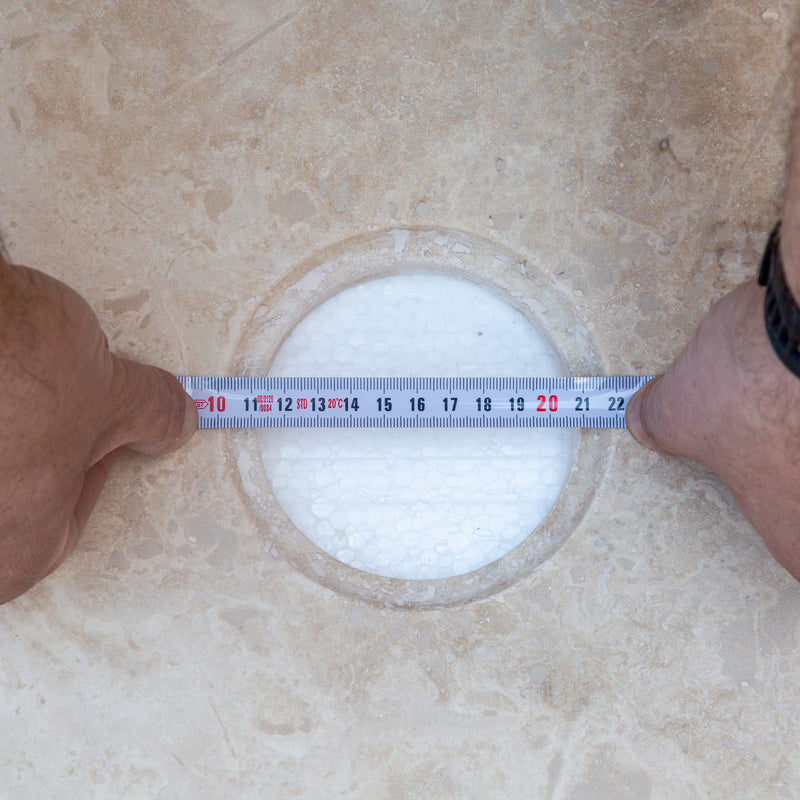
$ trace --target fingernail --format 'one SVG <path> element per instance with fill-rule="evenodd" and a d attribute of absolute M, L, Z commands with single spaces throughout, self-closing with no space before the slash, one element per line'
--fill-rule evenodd
<path fill-rule="evenodd" d="M 194 400 L 189 394 L 184 392 L 185 404 L 185 414 L 179 440 L 181 445 L 185 444 L 193 435 L 196 431 L 198 426 L 198 412 Z"/>
<path fill-rule="evenodd" d="M 641 404 L 644 390 L 643 386 L 632 396 L 628 403 L 626 411 L 626 422 L 629 432 L 633 437 L 638 442 L 644 446 L 648 446 L 644 432 L 641 419 Z"/>

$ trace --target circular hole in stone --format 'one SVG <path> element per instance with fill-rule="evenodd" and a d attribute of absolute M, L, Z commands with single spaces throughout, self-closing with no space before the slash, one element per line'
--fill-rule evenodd
<path fill-rule="evenodd" d="M 238 482 L 271 556 L 284 559 L 304 576 L 338 593 L 388 608 L 438 608 L 484 598 L 523 580 L 557 552 L 583 520 L 613 452 L 613 432 L 593 430 L 562 431 L 549 445 L 533 431 L 517 428 L 504 443 L 491 431 L 450 431 L 453 438 L 437 443 L 435 431 L 348 431 L 348 440 L 330 438 L 340 431 L 294 431 L 231 430 L 222 440 L 237 468 Z M 300 371 L 324 376 L 351 373 L 423 376 L 421 372 L 469 376 L 501 373 L 595 375 L 608 369 L 595 350 L 590 330 L 557 277 L 558 253 L 552 249 L 540 255 L 520 256 L 495 243 L 456 231 L 391 229 L 333 244 L 290 270 L 279 264 L 264 267 L 268 289 L 245 326 L 228 374 L 259 375 Z M 382 334 L 373 332 L 399 309 L 398 285 L 382 282 L 393 275 L 433 280 L 443 291 L 434 300 L 433 285 Z M 456 322 L 459 335 L 445 336 L 444 312 L 461 289 L 469 295 Z M 351 310 L 323 324 L 312 310 L 359 296 Z M 382 286 L 391 292 L 390 312 L 377 314 L 377 305 L 364 294 Z M 492 335 L 496 320 L 472 326 L 491 307 L 511 326 Z M 434 308 L 427 322 L 408 322 L 429 300 Z M 328 552 L 314 544 L 314 526 L 333 543 Z M 286 367 L 292 349 L 309 360 Z M 314 469 L 311 495 L 298 491 Z M 494 492 L 477 501 L 469 485 Z M 296 346 L 307 325 L 311 344 Z M 410 574 L 444 575 L 452 577 L 385 577 Z M 468 525 L 444 532 L 456 518 Z M 348 531 L 348 507 L 358 527 Z M 367 464 L 366 479 L 353 472 Z M 441 513 L 447 505 L 456 512 L 449 518 Z M 498 550 L 483 548 L 493 537 Z M 365 560 L 372 541 L 372 566 Z M 552 268 L 540 265 L 547 258 L 554 260 Z M 420 572 L 407 572 L 413 560 Z M 567 475 L 560 495 L 556 486 Z"/>
<path fill-rule="evenodd" d="M 573 448 L 573 432 L 559 429 L 271 429 L 259 433 L 263 465 L 275 496 L 292 522 L 319 548 L 338 561 L 362 571 L 390 578 L 412 580 L 444 579 L 478 570 L 517 548 L 551 511 L 569 474 Z M 552 376 L 563 375 L 559 360 L 544 336 L 516 308 L 472 282 L 440 274 L 394 274 L 355 285 L 327 300 L 300 321 L 279 349 L 270 369 L 271 376 L 370 377 L 485 377 Z"/>

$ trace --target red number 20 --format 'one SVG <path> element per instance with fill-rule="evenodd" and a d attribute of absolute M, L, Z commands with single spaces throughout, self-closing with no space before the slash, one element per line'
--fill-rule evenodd
<path fill-rule="evenodd" d="M 538 404 L 537 411 L 544 412 L 548 410 L 555 413 L 558 409 L 558 395 L 550 395 L 549 398 L 543 395 L 539 395 L 537 398 Z"/>

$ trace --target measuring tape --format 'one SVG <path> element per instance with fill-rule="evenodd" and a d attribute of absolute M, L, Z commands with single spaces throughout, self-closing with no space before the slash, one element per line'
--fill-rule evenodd
<path fill-rule="evenodd" d="M 200 429 L 293 427 L 300 428 L 553 428 L 626 428 L 625 411 L 630 397 L 653 376 L 535 378 L 323 378 L 219 377 L 180 376 L 178 380 L 197 405 Z"/>

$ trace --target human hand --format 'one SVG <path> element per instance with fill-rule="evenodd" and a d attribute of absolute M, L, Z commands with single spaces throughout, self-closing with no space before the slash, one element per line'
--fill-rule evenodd
<path fill-rule="evenodd" d="M 629 402 L 627 417 L 630 433 L 643 445 L 664 454 L 691 458 L 708 466 L 722 477 L 741 511 L 759 533 L 776 560 L 800 581 L 800 380 L 779 361 L 767 336 L 764 318 L 764 290 L 753 281 L 744 284 L 715 303 L 669 371 L 644 386 Z"/>
<path fill-rule="evenodd" d="M 194 404 L 174 377 L 162 370 L 112 355 L 95 314 L 81 296 L 61 282 L 34 270 L 10 265 L 0 256 L 0 461 L 0 603 L 16 598 L 60 565 L 74 547 L 101 492 L 114 462 L 124 446 L 146 454 L 160 455 L 182 446 L 197 428 L 197 413 Z"/>

